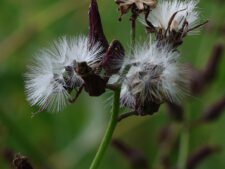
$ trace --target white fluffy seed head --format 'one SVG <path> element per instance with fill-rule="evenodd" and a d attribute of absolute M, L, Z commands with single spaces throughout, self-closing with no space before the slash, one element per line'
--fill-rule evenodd
<path fill-rule="evenodd" d="M 197 5 L 199 1 L 197 0 L 188 0 L 184 1 L 178 0 L 159 0 L 156 8 L 152 10 L 148 18 L 148 19 L 155 27 L 160 28 L 163 30 L 167 30 L 168 24 L 172 16 L 177 12 L 178 12 L 175 17 L 171 25 L 171 31 L 172 29 L 176 31 L 182 28 L 183 24 L 186 20 L 188 23 L 188 27 L 190 28 L 196 26 L 198 22 L 199 18 L 199 13 L 197 10 Z M 145 23 L 142 19 L 142 23 L 144 23 L 145 25 Z"/>
<path fill-rule="evenodd" d="M 134 53 L 132 61 L 129 65 L 132 65 L 129 70 L 125 77 L 123 84 L 122 83 L 121 102 L 125 105 L 131 107 L 135 104 L 135 99 L 142 103 L 146 101 L 152 101 L 157 103 L 161 103 L 165 101 L 178 102 L 181 98 L 183 94 L 184 90 L 187 85 L 187 80 L 185 77 L 185 68 L 180 65 L 178 61 L 179 54 L 172 51 L 169 45 L 163 46 L 159 46 L 157 42 L 154 43 L 151 41 L 141 46 L 137 47 Z"/>
<path fill-rule="evenodd" d="M 39 51 L 33 58 L 31 64 L 27 66 L 28 70 L 25 76 L 25 90 L 27 95 L 27 99 L 32 105 L 39 105 L 43 109 L 48 109 L 48 111 L 59 111 L 67 104 L 67 100 L 70 96 L 66 89 L 72 87 L 80 85 L 83 81 L 81 77 L 74 72 L 74 67 L 77 62 L 87 62 L 90 67 L 91 67 L 98 63 L 101 59 L 103 50 L 100 44 L 94 45 L 89 51 L 88 46 L 88 42 L 87 38 L 83 36 L 68 38 L 64 37 L 57 39 L 59 40 L 54 41 L 50 48 L 45 48 Z M 69 77 L 65 69 L 67 67 L 71 68 Z"/>

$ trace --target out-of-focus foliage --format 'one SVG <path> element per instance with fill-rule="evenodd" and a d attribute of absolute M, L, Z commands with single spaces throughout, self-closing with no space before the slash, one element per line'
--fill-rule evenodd
<path fill-rule="evenodd" d="M 43 168 L 47 166 L 56 169 L 84 169 L 88 168 L 93 158 L 101 139 L 107 123 L 109 119 L 110 107 L 110 92 L 99 98 L 89 98 L 84 92 L 75 104 L 69 106 L 60 113 L 53 113 L 43 112 L 31 119 L 31 113 L 37 110 L 37 107 L 31 107 L 26 100 L 24 89 L 23 73 L 26 71 L 26 66 L 34 53 L 40 48 L 47 45 L 49 41 L 51 41 L 60 36 L 65 35 L 71 36 L 81 34 L 87 35 L 88 27 L 88 12 L 89 0 L 37 0 L 33 1 L 25 0 L 1 0 L 0 3 L 0 149 L 1 153 L 0 160 L 0 167 L 5 169 L 10 168 L 9 163 L 3 158 L 2 153 L 7 148 L 16 153 L 20 152 L 29 157 L 30 161 L 38 168 Z M 198 68 L 203 67 L 209 57 L 214 44 L 219 41 L 224 44 L 225 34 L 225 2 L 222 0 L 202 0 L 199 5 L 202 19 L 210 18 L 210 23 L 196 36 L 191 36 L 184 39 L 184 43 L 181 48 L 183 61 L 191 63 Z M 122 140 L 127 143 L 140 149 L 148 159 L 150 164 L 154 164 L 157 151 L 157 135 L 159 128 L 170 122 L 170 118 L 165 114 L 165 106 L 162 106 L 157 114 L 151 117 L 134 117 L 124 120 L 118 125 L 114 137 Z M 202 94 L 197 97 L 191 96 L 184 100 L 186 112 L 186 115 L 191 119 L 199 117 L 203 109 L 225 94 L 225 54 L 218 66 L 218 72 L 216 77 L 212 83 L 208 85 Z M 109 41 L 116 39 L 120 40 L 128 51 L 130 42 L 129 36 L 130 32 L 130 24 L 128 16 L 123 17 L 122 22 L 118 22 L 119 13 L 116 5 L 113 0 L 98 0 L 100 12 L 105 33 Z M 225 117 L 223 114 L 217 121 L 191 129 L 190 134 L 190 153 L 204 143 L 212 143 L 221 146 L 225 150 Z M 101 164 L 101 169 L 128 169 L 130 166 L 120 153 L 110 146 Z M 225 168 L 225 151 L 223 151 L 212 156 L 200 164 L 199 169 L 220 169 Z M 137 41 L 142 42 L 146 37 L 143 25 L 137 23 Z M 175 163 L 177 156 L 177 151 L 171 153 L 171 160 Z"/>

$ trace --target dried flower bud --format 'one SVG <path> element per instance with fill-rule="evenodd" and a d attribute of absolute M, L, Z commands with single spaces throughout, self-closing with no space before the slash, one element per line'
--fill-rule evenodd
<path fill-rule="evenodd" d="M 16 169 L 33 169 L 33 168 L 28 160 L 28 158 L 24 156 L 23 156 L 19 153 L 20 154 L 15 154 L 13 161 L 13 164 Z"/>
<path fill-rule="evenodd" d="M 210 145 L 205 145 L 203 146 L 191 153 L 191 154 L 188 158 L 186 165 L 186 168 L 189 169 L 195 169 L 199 163 L 205 159 L 207 157 L 214 153 L 219 151 L 220 149 L 219 147 Z"/>
<path fill-rule="evenodd" d="M 100 15 L 98 10 L 98 6 L 96 0 L 91 0 L 91 3 L 89 9 L 89 32 L 88 36 L 89 42 L 90 47 L 92 47 L 94 43 L 99 42 L 100 42 L 104 49 L 103 52 L 107 52 L 106 51 L 108 48 L 108 42 L 104 34 L 101 21 Z"/>
<path fill-rule="evenodd" d="M 113 146 L 124 155 L 131 164 L 132 168 L 137 169 L 147 169 L 149 168 L 148 163 L 146 157 L 145 158 L 142 152 L 141 152 L 137 149 L 131 147 L 125 144 L 121 141 L 116 139 L 114 139 L 112 143 Z"/>
<path fill-rule="evenodd" d="M 85 89 L 89 94 L 91 96 L 99 96 L 105 92 L 106 84 L 106 83 L 100 76 L 95 74 L 90 74 L 92 75 L 89 75 L 85 77 L 83 77 L 83 78 L 85 82 Z"/>
<path fill-rule="evenodd" d="M 217 65 L 218 65 L 223 53 L 223 45 L 220 43 L 216 44 L 215 44 L 211 55 L 203 71 L 200 71 L 200 72 L 196 70 L 192 67 L 190 65 L 191 70 L 190 74 L 191 78 L 191 87 L 190 85 L 193 94 L 198 94 L 203 90 L 205 85 L 206 85 L 215 77 L 217 70 Z"/>
<path fill-rule="evenodd" d="M 131 8 L 132 14 L 133 15 L 134 15 L 138 16 L 139 14 L 140 13 L 144 11 L 145 12 L 149 11 L 155 8 L 156 6 L 156 0 L 115 0 L 115 2 L 119 5 L 119 9 L 121 13 L 120 19 L 118 20 L 121 20 L 121 18 L 124 14 L 128 13 Z"/>
<path fill-rule="evenodd" d="M 199 94 L 200 93 L 202 89 L 205 84 L 204 83 L 204 79 L 200 71 L 194 68 L 193 65 L 189 64 L 187 65 L 189 70 L 190 84 L 190 89 L 192 94 L 195 95 Z"/>
<path fill-rule="evenodd" d="M 105 92 L 106 84 L 106 83 L 99 75 L 95 74 L 91 67 L 88 66 L 86 62 L 80 62 L 82 63 L 78 63 L 76 68 L 75 69 L 76 72 L 81 76 L 84 81 L 84 85 L 86 92 L 88 92 L 90 96 L 98 96 Z"/>
<path fill-rule="evenodd" d="M 123 47 L 121 43 L 117 40 L 114 40 L 110 45 L 110 46 L 103 58 L 102 65 L 105 71 L 106 76 L 110 76 L 114 74 L 118 73 L 123 63 L 124 59 L 125 52 Z"/>
<path fill-rule="evenodd" d="M 222 98 L 212 105 L 206 109 L 205 110 L 199 120 L 205 122 L 207 122 L 212 121 L 216 119 L 222 114 L 224 109 L 225 109 L 225 96 L 222 97 Z"/>
<path fill-rule="evenodd" d="M 212 53 L 206 66 L 202 74 L 202 75 L 207 82 L 212 80 L 214 77 L 216 73 L 217 65 L 218 65 L 223 53 L 224 48 L 223 45 L 224 44 L 219 43 L 217 45 L 216 43 L 213 49 Z"/>

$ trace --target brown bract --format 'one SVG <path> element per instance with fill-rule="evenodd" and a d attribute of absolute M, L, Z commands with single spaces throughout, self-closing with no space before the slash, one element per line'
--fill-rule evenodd
<path fill-rule="evenodd" d="M 95 70 L 88 66 L 86 62 L 81 62 L 76 64 L 78 65 L 75 68 L 76 73 L 81 76 L 84 81 L 84 87 L 86 91 L 87 92 L 88 92 L 90 96 L 98 96 L 105 92 L 106 83 L 99 75 L 95 73 Z"/>
<path fill-rule="evenodd" d="M 123 63 L 124 58 L 125 54 L 125 51 L 121 43 L 117 40 L 113 40 L 111 44 L 103 58 L 102 63 L 102 65 L 105 71 L 105 76 L 107 76 L 107 77 L 112 75 L 118 73 Z"/>

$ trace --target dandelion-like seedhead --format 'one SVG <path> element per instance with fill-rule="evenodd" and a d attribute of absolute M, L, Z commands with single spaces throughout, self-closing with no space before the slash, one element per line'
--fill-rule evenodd
<path fill-rule="evenodd" d="M 140 20 L 146 27 L 146 31 L 149 33 L 153 33 L 156 35 L 156 39 L 162 43 L 170 43 L 174 49 L 175 48 L 176 48 L 183 43 L 182 39 L 186 36 L 191 33 L 194 33 L 196 29 L 204 25 L 204 24 L 208 23 L 208 20 L 200 24 L 198 23 L 199 21 L 199 13 L 197 9 L 198 0 L 188 0 L 184 1 L 178 0 L 171 1 L 173 0 L 159 0 L 157 4 L 157 7 L 150 12 L 151 13 L 146 13 Z"/>
<path fill-rule="evenodd" d="M 67 101 L 70 97 L 70 92 L 72 89 L 82 86 L 83 80 L 80 76 L 76 71 L 77 65 L 82 62 L 86 62 L 89 67 L 94 69 L 97 64 L 101 61 L 102 55 L 102 48 L 100 43 L 96 43 L 91 49 L 88 49 L 88 39 L 82 35 L 78 37 L 73 37 L 69 38 L 63 37 L 53 42 L 53 43 L 49 49 L 47 48 L 41 50 L 36 54 L 31 63 L 28 67 L 28 71 L 25 75 L 26 80 L 25 85 L 27 96 L 27 100 L 33 105 L 39 105 L 43 109 L 48 108 L 49 111 L 58 111 L 66 105 Z"/>
<path fill-rule="evenodd" d="M 170 31 L 175 30 L 173 31 L 178 31 L 182 28 L 186 21 L 188 23 L 187 24 L 185 28 L 186 29 L 196 26 L 198 23 L 199 17 L 199 13 L 197 10 L 197 5 L 199 1 L 197 0 L 188 0 L 184 1 L 178 0 L 159 0 L 157 4 L 157 8 L 154 9 L 148 17 L 148 19 L 156 28 L 160 28 L 164 31 L 168 28 L 170 21 L 171 20 L 172 22 L 170 27 Z M 173 20 L 172 21 L 171 18 L 175 15 Z"/>
<path fill-rule="evenodd" d="M 166 101 L 175 102 L 179 101 L 183 94 L 183 90 L 186 86 L 187 82 L 185 75 L 186 70 L 178 61 L 179 54 L 171 49 L 170 45 L 163 46 L 159 46 L 160 43 L 154 42 L 150 41 L 141 46 L 136 47 L 136 48 L 129 64 L 130 68 L 125 76 L 123 84 L 122 83 L 121 101 L 123 105 L 134 108 L 138 104 L 142 105 L 148 102 L 154 102 L 160 104 Z"/>

